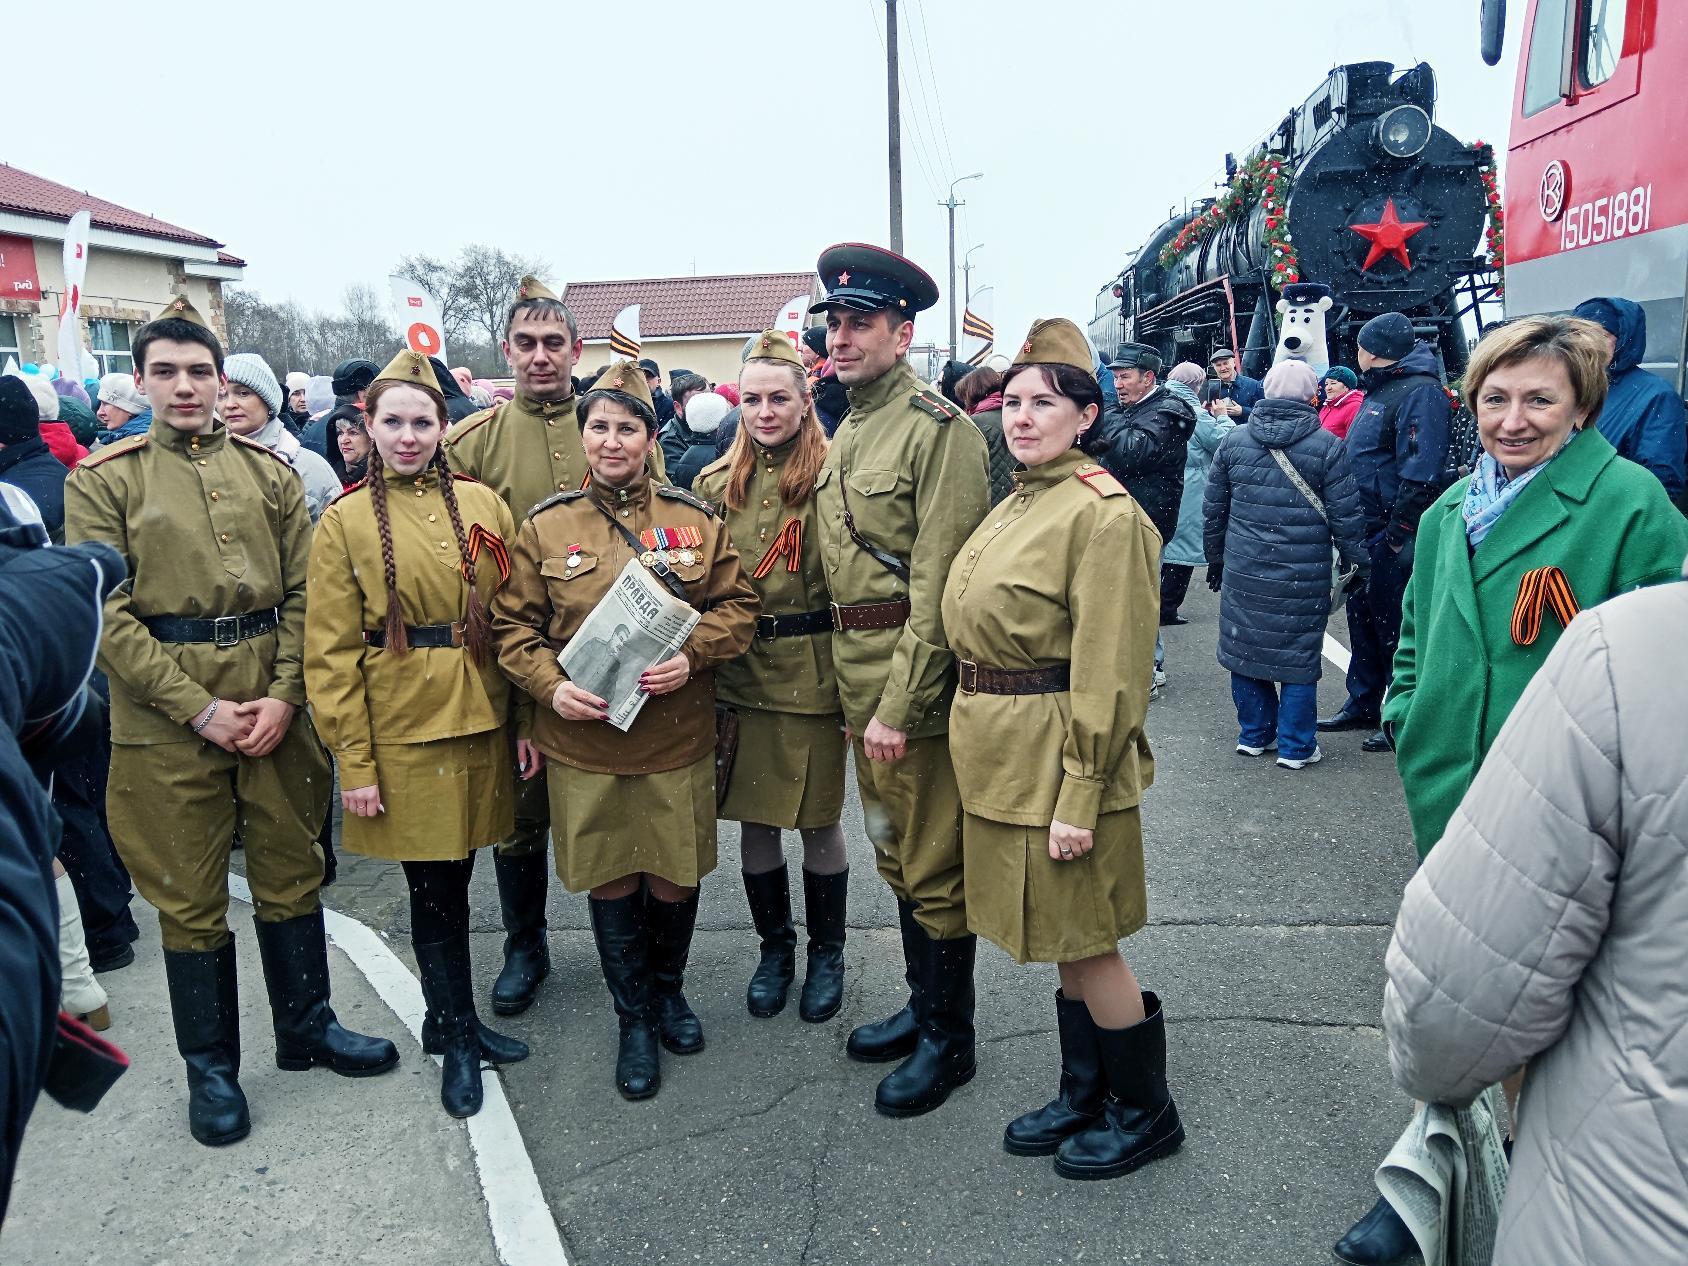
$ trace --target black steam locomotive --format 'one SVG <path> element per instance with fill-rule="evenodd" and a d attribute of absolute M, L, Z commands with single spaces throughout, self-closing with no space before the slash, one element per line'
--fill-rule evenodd
<path fill-rule="evenodd" d="M 1274 308 L 1279 287 L 1297 280 L 1325 283 L 1336 301 L 1326 318 L 1332 363 L 1353 364 L 1353 341 L 1360 325 L 1381 311 L 1401 311 L 1439 349 L 1450 377 L 1462 372 L 1468 345 L 1461 319 L 1495 297 L 1497 280 L 1485 258 L 1474 253 L 1484 232 L 1490 201 L 1483 167 L 1492 172 L 1492 157 L 1434 125 L 1435 79 L 1431 66 L 1422 63 L 1398 75 L 1387 61 L 1341 65 L 1240 165 L 1227 155 L 1227 190 L 1164 222 L 1100 294 L 1090 335 L 1104 352 L 1122 337 L 1157 346 L 1167 359 L 1205 362 L 1212 348 L 1240 345 L 1245 373 L 1264 373 L 1275 347 Z"/>

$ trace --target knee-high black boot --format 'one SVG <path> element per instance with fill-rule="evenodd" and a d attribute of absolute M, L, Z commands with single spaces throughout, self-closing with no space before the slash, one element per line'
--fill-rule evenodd
<path fill-rule="evenodd" d="M 941 1106 L 953 1090 L 970 1081 L 976 1073 L 974 1025 L 974 967 L 977 938 L 970 934 L 949 940 L 934 939 L 917 926 L 921 942 L 918 953 L 920 988 L 917 1015 L 919 1034 L 913 1053 L 879 1083 L 875 1098 L 876 1109 L 883 1115 L 898 1117 L 919 1115 Z"/>
<path fill-rule="evenodd" d="M 1146 1019 L 1120 1031 L 1094 1027 L 1109 1089 L 1101 1117 L 1092 1127 L 1067 1139 L 1058 1149 L 1053 1167 L 1063 1178 L 1102 1179 L 1120 1176 L 1177 1149 L 1185 1135 L 1167 1084 L 1164 1018 L 1159 999 L 1152 991 L 1142 992 Z"/>
<path fill-rule="evenodd" d="M 503 923 L 507 934 L 504 944 L 504 963 L 492 990 L 492 1009 L 499 1015 L 519 1014 L 530 1007 L 551 966 L 546 928 L 546 908 L 549 874 L 547 853 L 542 849 L 535 853 L 511 857 L 495 849 L 494 862 Z"/>
<path fill-rule="evenodd" d="M 922 982 L 918 971 L 919 953 L 925 938 L 915 919 L 913 902 L 898 900 L 898 908 L 905 965 L 905 977 L 910 993 L 909 1003 L 884 1020 L 858 1026 L 851 1032 L 845 1053 L 852 1059 L 862 1062 L 886 1062 L 907 1057 L 915 1048 L 919 1033 L 917 1016 Z"/>
<path fill-rule="evenodd" d="M 189 1092 L 189 1123 L 192 1136 L 207 1147 L 238 1142 L 251 1131 L 247 1101 L 238 1083 L 240 1049 L 236 954 L 233 939 L 211 952 L 164 950 L 167 983 L 178 1049 L 185 1062 Z"/>
<path fill-rule="evenodd" d="M 688 1055 L 701 1051 L 705 1044 L 701 1023 L 683 996 L 683 983 L 699 905 L 699 894 L 695 889 L 686 900 L 674 903 L 660 901 L 646 892 L 646 914 L 652 987 L 652 1004 L 662 1045 L 673 1054 Z"/>
<path fill-rule="evenodd" d="M 381 1074 L 399 1063 L 398 1051 L 391 1040 L 363 1035 L 342 1027 L 329 1004 L 330 990 L 324 922 L 321 910 L 280 922 L 255 922 L 263 972 L 268 990 L 276 1042 L 276 1064 L 282 1070 L 299 1071 L 319 1065 L 347 1077 Z"/>
<path fill-rule="evenodd" d="M 1003 1149 L 1013 1155 L 1034 1156 L 1053 1154 L 1064 1140 L 1092 1126 L 1102 1113 L 1107 1088 L 1100 1052 L 1086 1003 L 1070 1001 L 1058 990 L 1055 995 L 1061 1056 L 1061 1071 L 1057 1096 L 1044 1107 L 1018 1117 L 1005 1128 Z"/>
<path fill-rule="evenodd" d="M 774 870 L 758 873 L 743 872 L 743 880 L 754 925 L 760 939 L 761 959 L 747 987 L 747 1007 L 752 1017 L 763 1018 L 773 1017 L 784 1009 L 794 977 L 796 933 L 792 921 L 787 867 L 783 864 Z"/>
<path fill-rule="evenodd" d="M 652 983 L 649 964 L 644 892 L 636 891 L 626 897 L 613 900 L 590 899 L 589 904 L 594 935 L 604 975 L 618 1019 L 619 1037 L 616 1071 L 617 1088 L 623 1097 L 634 1101 L 654 1096 L 660 1087 L 658 1044 L 652 1001 Z"/>
<path fill-rule="evenodd" d="M 843 989 L 843 959 L 846 931 L 848 870 L 826 875 L 817 875 L 805 869 L 803 873 L 808 940 L 806 974 L 800 997 L 800 1019 L 810 1023 L 820 1023 L 834 1016 L 841 1006 Z"/>
<path fill-rule="evenodd" d="M 440 1098 L 443 1107 L 450 1116 L 461 1119 L 477 1114 L 483 1103 L 479 1026 L 474 1005 L 468 932 L 463 931 L 441 942 L 413 945 L 430 1020 L 434 1023 L 438 1052 L 443 1058 Z"/>

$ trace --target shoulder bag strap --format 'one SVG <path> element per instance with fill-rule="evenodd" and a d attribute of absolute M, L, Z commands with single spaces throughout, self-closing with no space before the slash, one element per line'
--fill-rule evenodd
<path fill-rule="evenodd" d="M 1281 448 L 1271 447 L 1268 451 L 1285 475 L 1300 494 L 1328 524 L 1328 518 L 1323 502 L 1301 475 Z"/>
<path fill-rule="evenodd" d="M 904 583 L 910 583 L 910 568 L 894 555 L 873 545 L 858 530 L 848 501 L 847 482 L 840 471 L 839 487 L 843 505 L 843 518 L 847 531 L 854 543 Z"/>

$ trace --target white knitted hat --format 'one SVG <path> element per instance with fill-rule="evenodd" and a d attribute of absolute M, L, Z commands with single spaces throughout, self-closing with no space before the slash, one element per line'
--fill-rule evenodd
<path fill-rule="evenodd" d="M 241 384 L 257 394 L 265 403 L 272 418 L 280 412 L 283 400 L 281 388 L 272 371 L 262 357 L 253 353 L 241 353 L 225 357 L 225 374 L 229 381 Z"/>
<path fill-rule="evenodd" d="M 111 404 L 136 417 L 150 408 L 149 402 L 136 385 L 132 373 L 114 372 L 105 375 L 99 380 L 98 402 Z"/>

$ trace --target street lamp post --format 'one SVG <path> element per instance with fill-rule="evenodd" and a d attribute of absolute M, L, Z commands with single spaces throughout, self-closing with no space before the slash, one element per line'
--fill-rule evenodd
<path fill-rule="evenodd" d="M 957 207 L 966 203 L 955 198 L 955 186 L 969 180 L 982 178 L 983 173 L 974 173 L 951 181 L 948 198 L 938 204 L 948 209 L 949 251 L 948 295 L 949 301 L 949 343 L 951 356 L 955 357 L 957 345 L 957 313 L 954 298 L 954 279 L 956 270 L 955 249 L 955 211 Z"/>
<path fill-rule="evenodd" d="M 971 254 L 982 247 L 983 243 L 975 243 L 966 253 L 963 260 L 962 268 L 964 276 L 964 307 L 970 307 L 971 292 L 970 287 L 970 272 L 971 266 L 970 262 Z"/>

